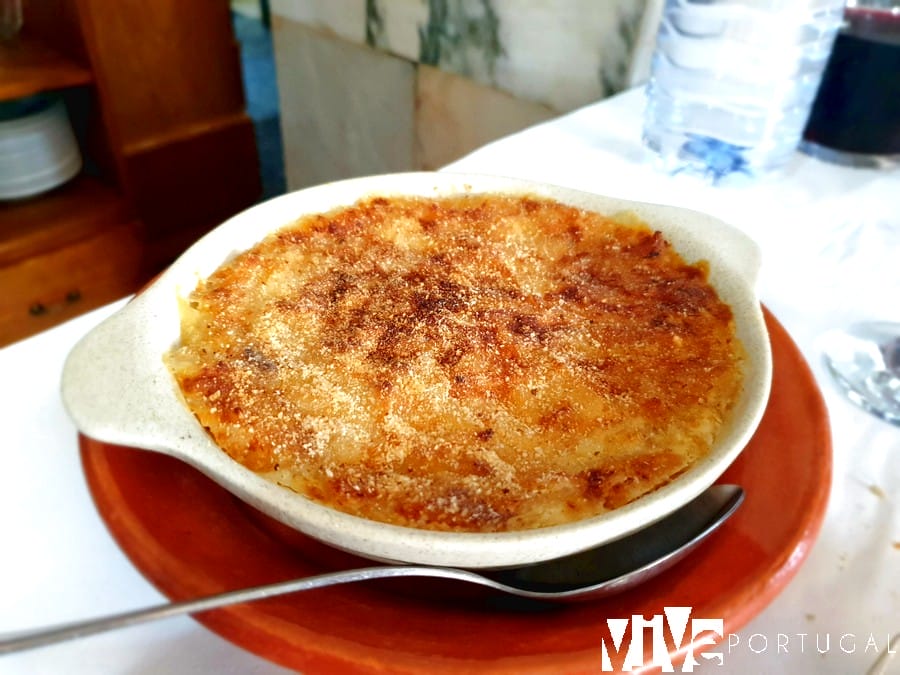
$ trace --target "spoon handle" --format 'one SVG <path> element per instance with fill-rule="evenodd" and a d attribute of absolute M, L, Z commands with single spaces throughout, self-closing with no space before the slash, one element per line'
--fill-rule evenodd
<path fill-rule="evenodd" d="M 0 635 L 0 654 L 4 654 L 36 648 L 91 635 L 177 616 L 202 612 L 235 604 L 244 603 L 328 586 L 382 578 L 409 576 L 421 576 L 460 579 L 485 585 L 492 585 L 488 579 L 457 569 L 416 566 L 378 566 L 324 574 L 222 593 L 186 601 L 164 604 L 88 620 L 13 634 Z"/>
<path fill-rule="evenodd" d="M 695 499 L 655 524 L 615 541 L 581 553 L 514 570 L 500 571 L 489 576 L 462 569 L 411 565 L 383 565 L 323 574 L 237 590 L 186 601 L 168 603 L 99 618 L 13 634 L 0 635 L 0 655 L 34 648 L 165 618 L 202 612 L 227 606 L 333 585 L 394 577 L 434 577 L 469 582 L 526 598 L 563 601 L 581 597 L 597 597 L 621 590 L 665 569 L 685 555 L 732 514 L 743 498 L 743 489 L 733 485 L 714 485 Z M 664 537 L 659 528 L 671 530 L 674 537 Z M 582 583 L 584 571 L 589 571 L 590 583 Z M 606 558 L 610 558 L 613 566 L 605 565 Z M 643 554 L 635 558 L 635 550 Z"/>

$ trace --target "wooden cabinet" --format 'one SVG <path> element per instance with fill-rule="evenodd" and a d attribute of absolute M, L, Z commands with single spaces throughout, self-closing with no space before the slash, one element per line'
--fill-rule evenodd
<path fill-rule="evenodd" d="M 0 345 L 25 337 L 81 312 L 135 291 L 205 232 L 258 199 L 261 191 L 253 124 L 245 112 L 239 53 L 233 34 L 228 3 L 223 0 L 24 0 L 24 27 L 16 39 L 0 43 L 0 100 L 10 100 L 40 93 L 52 93 L 64 100 L 86 164 L 80 176 L 52 192 L 19 201 L 0 201 Z"/>

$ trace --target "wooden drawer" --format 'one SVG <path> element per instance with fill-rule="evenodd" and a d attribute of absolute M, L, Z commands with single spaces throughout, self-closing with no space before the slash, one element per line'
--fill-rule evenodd
<path fill-rule="evenodd" d="M 27 337 L 84 312 L 134 292 L 146 279 L 142 258 L 142 245 L 139 222 L 128 222 L 104 230 L 95 236 L 75 242 L 65 247 L 0 268 L 0 346 Z"/>

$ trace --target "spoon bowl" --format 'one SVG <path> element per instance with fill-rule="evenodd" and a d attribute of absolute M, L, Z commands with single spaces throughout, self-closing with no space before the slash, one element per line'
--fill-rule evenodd
<path fill-rule="evenodd" d="M 732 515 L 743 501 L 744 491 L 739 485 L 713 485 L 688 503 L 654 524 L 613 542 L 577 553 L 534 564 L 492 571 L 476 571 L 454 568 L 400 565 L 388 565 L 334 572 L 223 593 L 193 600 L 167 604 L 48 629 L 41 629 L 0 638 L 0 654 L 26 650 L 161 619 L 201 612 L 236 604 L 334 585 L 400 577 L 430 577 L 470 583 L 529 600 L 553 602 L 571 602 L 591 600 L 625 591 L 668 569 L 689 554 Z"/>

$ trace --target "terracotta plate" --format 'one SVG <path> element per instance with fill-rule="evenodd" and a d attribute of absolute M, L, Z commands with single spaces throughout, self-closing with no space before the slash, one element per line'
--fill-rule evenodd
<path fill-rule="evenodd" d="M 809 368 L 787 332 L 767 313 L 775 366 L 772 392 L 767 411 L 753 440 L 721 480 L 741 484 L 748 494 L 737 514 L 695 553 L 664 574 L 631 591 L 607 599 L 564 606 L 528 605 L 453 582 L 399 580 L 327 588 L 210 612 L 198 617 L 203 624 L 236 644 L 273 661 L 305 673 L 410 672 L 575 673 L 600 671 L 602 637 L 609 635 L 606 619 L 661 614 L 666 606 L 692 606 L 694 618 L 724 618 L 725 634 L 736 631 L 775 597 L 802 564 L 821 525 L 830 484 L 831 442 L 825 407 Z M 181 599 L 369 563 L 328 548 L 268 520 L 185 464 L 155 453 L 107 445 L 81 437 L 81 451 L 85 474 L 97 505 L 113 536 L 138 569 L 168 597 Z"/>

